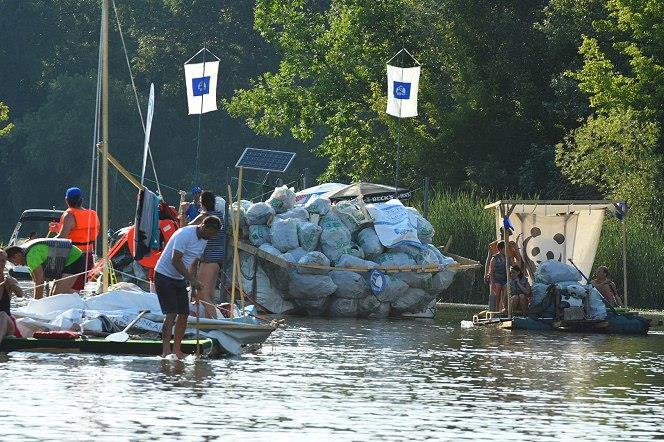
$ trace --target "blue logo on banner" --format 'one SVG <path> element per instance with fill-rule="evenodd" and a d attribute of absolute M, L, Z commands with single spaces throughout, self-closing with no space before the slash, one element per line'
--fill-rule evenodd
<path fill-rule="evenodd" d="M 406 99 L 406 100 L 410 98 L 411 83 L 393 81 L 394 98 L 399 99 Z"/>
<path fill-rule="evenodd" d="M 205 77 L 195 78 L 192 79 L 192 87 L 194 96 L 201 96 L 209 93 L 210 81 L 210 75 Z"/>
<path fill-rule="evenodd" d="M 387 286 L 387 279 L 386 275 L 382 271 L 374 269 L 369 274 L 369 281 L 371 289 L 374 295 L 377 296 L 384 292 Z"/>

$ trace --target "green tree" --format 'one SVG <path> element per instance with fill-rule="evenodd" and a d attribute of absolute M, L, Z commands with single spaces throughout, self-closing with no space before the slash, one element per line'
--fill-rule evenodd
<path fill-rule="evenodd" d="M 533 26 L 541 17 L 544 2 L 506 1 L 470 4 L 460 0 L 426 1 L 390 0 L 368 3 L 351 0 L 335 0 L 330 2 L 261 0 L 256 3 L 255 27 L 267 40 L 278 48 L 282 57 L 278 70 L 264 74 L 254 80 L 251 88 L 239 90 L 227 104 L 231 115 L 244 117 L 250 127 L 260 134 L 278 136 L 289 133 L 298 140 L 318 143 L 317 153 L 331 160 L 323 179 L 369 179 L 392 182 L 394 175 L 395 145 L 401 143 L 405 184 L 417 185 L 424 174 L 450 185 L 502 190 L 519 188 L 516 158 L 522 158 L 532 145 L 552 145 L 562 134 L 551 122 L 544 101 L 553 99 L 548 83 L 551 74 L 545 52 L 546 38 Z M 385 60 L 400 49 L 404 43 L 423 64 L 419 101 L 420 117 L 398 121 L 385 113 Z M 394 63 L 408 63 L 408 58 Z"/>
<path fill-rule="evenodd" d="M 9 120 L 9 108 L 4 103 L 0 101 L 0 124 L 5 121 Z M 8 123 L 3 127 L 0 125 L 0 137 L 3 137 L 9 134 L 13 127 L 13 123 Z"/>
<path fill-rule="evenodd" d="M 605 19 L 594 21 L 596 36 L 583 36 L 579 51 L 583 58 L 583 67 L 567 75 L 577 80 L 580 90 L 588 95 L 590 108 L 595 112 L 580 128 L 571 131 L 557 149 L 557 162 L 568 177 L 574 182 L 592 185 L 608 197 L 623 198 L 636 203 L 637 212 L 659 223 L 664 223 L 664 218 L 658 206 L 664 193 L 661 189 L 664 182 L 664 146 L 661 129 L 664 122 L 664 52 L 664 5 L 660 0 L 609 0 L 607 4 L 608 15 Z"/>

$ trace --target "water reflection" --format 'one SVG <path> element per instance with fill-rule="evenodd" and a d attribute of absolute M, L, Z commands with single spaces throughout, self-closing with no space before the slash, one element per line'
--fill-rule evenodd
<path fill-rule="evenodd" d="M 178 362 L 151 358 L 116 356 L 16 354 L 0 357 L 0 377 L 4 391 L 11 391 L 12 406 L 2 405 L 3 439 L 28 436 L 43 439 L 71 439 L 73 435 L 121 439 L 213 439 L 241 434 L 250 439 L 310 439 L 367 440 L 484 439 L 515 437 L 523 441 L 574 437 L 599 440 L 648 438 L 660 434 L 664 405 L 664 335 L 633 337 L 514 332 L 490 328 L 460 329 L 461 315 L 447 312 L 437 321 L 374 321 L 289 318 L 290 328 L 277 331 L 260 353 L 239 358 Z"/>

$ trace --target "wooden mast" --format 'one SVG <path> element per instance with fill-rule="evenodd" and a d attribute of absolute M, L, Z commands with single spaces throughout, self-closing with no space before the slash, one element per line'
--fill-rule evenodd
<path fill-rule="evenodd" d="M 109 250 L 109 242 L 108 238 L 109 222 L 108 168 L 109 126 L 108 116 L 109 106 L 109 76 L 108 72 L 109 62 L 108 52 L 109 14 L 109 0 L 103 0 L 102 9 L 102 98 L 102 160 L 101 164 L 102 174 L 102 251 L 105 262 L 102 275 L 102 292 L 108 291 L 108 278 L 109 264 L 108 260 Z"/>

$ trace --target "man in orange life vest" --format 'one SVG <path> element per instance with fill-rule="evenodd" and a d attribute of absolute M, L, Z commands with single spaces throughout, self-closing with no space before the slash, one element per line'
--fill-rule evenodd
<path fill-rule="evenodd" d="M 92 269 L 94 262 L 94 246 L 100 230 L 100 223 L 96 212 L 91 209 L 85 209 L 82 207 L 83 201 L 81 190 L 77 187 L 71 187 L 66 191 L 65 200 L 68 207 L 61 217 L 59 224 L 59 231 L 55 238 L 70 239 L 73 245 L 80 249 L 83 253 L 84 259 L 86 263 L 85 267 L 86 271 Z M 73 290 L 83 290 L 86 279 L 86 275 L 84 274 L 79 276 L 73 286 Z"/>

